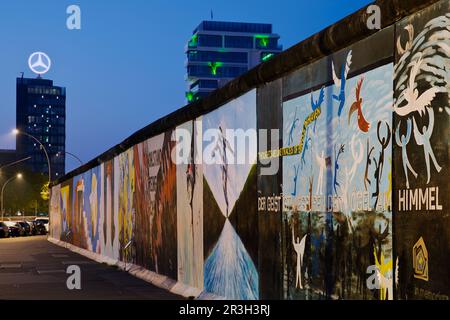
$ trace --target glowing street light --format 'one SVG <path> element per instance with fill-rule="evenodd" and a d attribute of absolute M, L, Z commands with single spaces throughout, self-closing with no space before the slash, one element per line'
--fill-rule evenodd
<path fill-rule="evenodd" d="M 7 185 L 12 181 L 16 179 L 22 179 L 23 177 L 24 176 L 20 173 L 18 173 L 18 174 L 12 177 L 5 182 L 2 188 L 1 193 L 1 206 L 2 222 L 4 219 L 4 192 Z"/>

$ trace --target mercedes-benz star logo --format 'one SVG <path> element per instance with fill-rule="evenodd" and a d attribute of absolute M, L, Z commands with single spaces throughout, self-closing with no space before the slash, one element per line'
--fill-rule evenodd
<path fill-rule="evenodd" d="M 39 75 L 40 75 L 44 74 L 48 72 L 51 66 L 51 61 L 49 57 L 46 53 L 42 52 L 35 52 L 30 55 L 30 56 L 28 60 L 28 64 L 30 69 L 35 73 Z"/>

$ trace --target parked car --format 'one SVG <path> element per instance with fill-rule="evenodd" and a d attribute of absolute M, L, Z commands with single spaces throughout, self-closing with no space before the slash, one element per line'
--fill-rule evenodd
<path fill-rule="evenodd" d="M 5 223 L 1 222 L 0 223 L 0 238 L 5 238 L 9 237 L 9 229 L 7 225 Z"/>
<path fill-rule="evenodd" d="M 12 237 L 17 237 L 24 236 L 24 230 L 22 226 L 19 223 L 11 221 L 7 221 L 3 223 L 9 228 L 9 235 Z"/>
<path fill-rule="evenodd" d="M 30 229 L 30 233 L 31 235 L 35 235 L 36 233 L 35 227 L 32 221 L 24 221 L 29 225 Z"/>
<path fill-rule="evenodd" d="M 38 217 L 40 218 L 36 218 L 35 221 L 40 223 L 44 225 L 45 227 L 46 233 L 50 232 L 49 231 L 49 220 L 48 218 Z"/>
<path fill-rule="evenodd" d="M 47 231 L 44 224 L 38 221 L 34 221 L 32 222 L 33 226 L 33 235 L 43 235 L 47 234 Z"/>
<path fill-rule="evenodd" d="M 18 221 L 20 222 L 16 222 L 21 225 L 24 230 L 24 236 L 31 236 L 32 234 L 30 225 L 25 221 Z"/>

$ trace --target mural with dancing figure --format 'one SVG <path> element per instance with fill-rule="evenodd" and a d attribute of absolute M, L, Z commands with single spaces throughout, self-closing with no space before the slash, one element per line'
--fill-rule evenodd
<path fill-rule="evenodd" d="M 254 196 L 256 192 L 256 145 L 250 141 L 244 150 L 246 161 L 239 163 L 237 153 L 238 144 L 234 143 L 236 137 L 232 130 L 238 128 L 245 132 L 249 130 L 254 133 L 256 128 L 256 92 L 252 91 L 215 111 L 203 116 L 202 122 L 204 135 L 208 138 L 207 131 L 213 129 L 210 143 L 204 146 L 203 155 L 213 160 L 208 164 L 204 160 L 203 171 L 204 232 L 208 235 L 205 239 L 204 287 L 208 291 L 227 298 L 251 300 L 259 298 L 259 282 L 257 268 L 257 240 L 256 236 L 257 222 L 256 202 Z M 246 239 L 252 240 L 246 243 Z"/>
<path fill-rule="evenodd" d="M 427 9 L 420 14 L 412 16 L 399 23 L 396 30 L 396 47 L 394 79 L 395 98 L 394 103 L 394 160 L 397 164 L 395 186 L 396 264 L 398 269 L 397 280 L 397 298 L 402 299 L 450 299 L 450 270 L 449 266 L 450 246 L 449 184 L 450 108 L 450 5 L 448 1 L 439 3 Z"/>

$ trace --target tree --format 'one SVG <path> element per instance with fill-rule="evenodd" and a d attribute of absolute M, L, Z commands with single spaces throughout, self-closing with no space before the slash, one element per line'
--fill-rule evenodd
<path fill-rule="evenodd" d="M 41 197 L 43 200 L 48 201 L 50 199 L 49 182 L 47 182 L 41 187 L 41 191 L 40 193 Z"/>
<path fill-rule="evenodd" d="M 49 207 L 49 200 L 48 176 L 40 173 L 35 173 L 24 168 L 5 168 L 0 174 L 0 189 L 7 180 L 19 172 L 23 174 L 23 179 L 18 179 L 11 181 L 5 189 L 4 196 L 4 204 L 5 214 L 16 214 L 19 210 L 22 214 L 33 215 L 36 213 L 48 213 Z"/>

